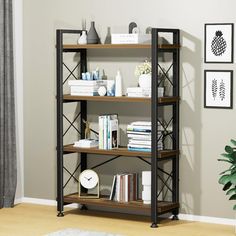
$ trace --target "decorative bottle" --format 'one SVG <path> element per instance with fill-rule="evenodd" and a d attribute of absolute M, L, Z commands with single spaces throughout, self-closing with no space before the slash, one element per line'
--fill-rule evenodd
<path fill-rule="evenodd" d="M 99 37 L 95 28 L 95 23 L 93 20 L 91 23 L 91 26 L 87 36 L 87 43 L 90 44 L 98 44 L 99 42 Z"/>
<path fill-rule="evenodd" d="M 122 80 L 121 75 L 119 69 L 117 72 L 115 83 L 115 96 L 122 96 Z"/>
<path fill-rule="evenodd" d="M 87 38 L 86 31 L 82 31 L 82 35 L 80 36 L 78 40 L 78 44 L 87 44 Z"/>

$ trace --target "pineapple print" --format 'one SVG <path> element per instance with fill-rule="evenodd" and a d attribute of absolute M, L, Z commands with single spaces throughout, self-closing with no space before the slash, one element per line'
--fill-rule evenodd
<path fill-rule="evenodd" d="M 227 46 L 225 39 L 224 40 L 222 31 L 216 31 L 215 34 L 215 36 L 212 41 L 211 46 L 212 53 L 216 56 L 222 56 L 222 54 L 224 54 L 226 50 Z"/>

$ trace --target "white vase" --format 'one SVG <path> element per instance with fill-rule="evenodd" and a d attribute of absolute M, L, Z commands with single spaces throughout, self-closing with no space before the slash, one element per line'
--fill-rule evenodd
<path fill-rule="evenodd" d="M 82 44 L 80 45 L 84 44 L 87 44 L 87 38 L 86 31 L 82 31 L 82 35 L 80 36 L 78 40 L 78 44 Z"/>
<path fill-rule="evenodd" d="M 142 74 L 139 76 L 139 80 L 138 82 L 140 87 L 145 88 L 151 88 L 151 74 Z"/>

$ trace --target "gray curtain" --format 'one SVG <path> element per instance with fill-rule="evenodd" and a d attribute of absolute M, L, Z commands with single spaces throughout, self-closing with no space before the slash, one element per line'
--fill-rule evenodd
<path fill-rule="evenodd" d="M 14 203 L 15 194 L 16 188 L 16 145 L 15 122 L 15 115 L 14 92 L 14 77 L 13 50 L 13 31 L 12 0 L 0 0 L 0 208 L 7 207 L 12 207 Z"/>

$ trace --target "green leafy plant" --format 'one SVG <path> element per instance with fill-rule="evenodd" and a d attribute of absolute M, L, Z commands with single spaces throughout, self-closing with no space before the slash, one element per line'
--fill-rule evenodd
<path fill-rule="evenodd" d="M 223 185 L 223 191 L 226 191 L 226 195 L 229 196 L 229 200 L 236 200 L 236 141 L 232 139 L 230 141 L 232 145 L 226 145 L 225 148 L 225 153 L 223 153 L 221 154 L 222 158 L 217 160 L 220 161 L 226 162 L 230 164 L 230 167 L 224 171 L 219 174 L 221 175 L 218 182 Z M 233 208 L 235 211 L 236 209 L 236 203 Z"/>

